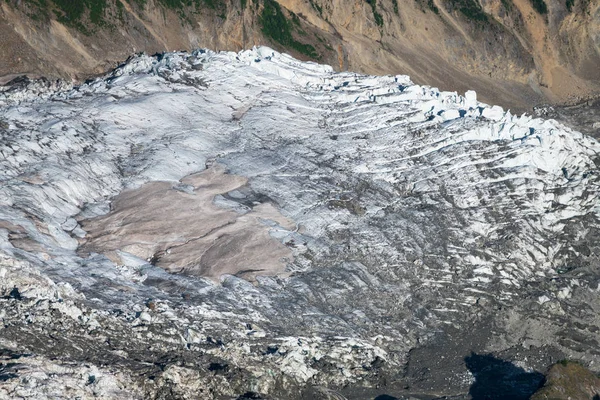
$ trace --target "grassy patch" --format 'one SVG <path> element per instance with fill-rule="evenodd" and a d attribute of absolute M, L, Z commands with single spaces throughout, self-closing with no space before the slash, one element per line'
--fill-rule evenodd
<path fill-rule="evenodd" d="M 439 10 L 435 4 L 433 0 L 428 0 L 428 2 L 427 4 L 430 10 L 434 12 L 435 14 L 439 15 Z"/>
<path fill-rule="evenodd" d="M 125 8 L 121 0 L 116 0 L 117 10 L 117 15 L 118 19 L 122 22 L 124 22 L 125 18 Z"/>
<path fill-rule="evenodd" d="M 574 4 L 574 0 L 566 0 L 566 7 L 569 12 L 573 12 L 572 11 Z"/>
<path fill-rule="evenodd" d="M 85 34 L 90 35 L 93 33 L 96 26 L 102 26 L 111 25 L 107 22 L 110 17 L 107 12 L 112 6 L 116 7 L 116 15 L 119 20 L 124 21 L 124 8 L 123 3 L 119 0 L 29 0 L 29 4 L 33 5 L 36 10 L 35 15 L 38 19 L 49 16 L 53 13 L 58 21 L 68 26 L 75 28 Z M 186 11 L 191 8 L 198 10 L 204 8 L 220 11 L 220 15 L 225 15 L 226 3 L 224 0 L 156 0 L 158 4 L 166 8 L 177 11 L 182 18 L 189 21 L 189 17 Z M 146 4 L 148 0 L 132 0 L 138 5 L 143 8 Z M 240 0 L 244 8 L 248 0 Z"/>
<path fill-rule="evenodd" d="M 27 15 L 35 21 L 46 21 L 48 17 L 48 5 L 46 0 L 31 0 L 29 5 L 33 6 L 28 10 Z"/>
<path fill-rule="evenodd" d="M 267 37 L 284 46 L 295 50 L 300 53 L 315 59 L 320 57 L 312 45 L 302 43 L 294 39 L 292 33 L 292 25 L 285 16 L 279 4 L 273 0 L 265 0 L 263 9 L 259 17 L 259 23 L 263 34 Z"/>
<path fill-rule="evenodd" d="M 326 48 L 331 51 L 333 51 L 333 49 L 329 44 L 327 41 L 317 34 L 315 34 L 315 36 L 320 43 Z"/>
<path fill-rule="evenodd" d="M 420 9 L 425 13 L 427 8 L 428 9 L 438 15 L 440 14 L 438 7 L 435 4 L 433 0 L 416 0 L 417 4 L 419 4 Z"/>
<path fill-rule="evenodd" d="M 540 14 L 543 15 L 548 13 L 548 9 L 546 4 L 544 0 L 530 0 L 534 9 Z"/>
<path fill-rule="evenodd" d="M 377 11 L 377 0 L 366 0 L 370 5 L 372 9 L 372 11 L 376 24 L 381 27 L 384 23 L 382 15 Z"/>
<path fill-rule="evenodd" d="M 479 22 L 488 22 L 488 17 L 483 10 L 477 0 L 451 0 L 451 4 L 457 9 L 466 17 L 471 20 Z"/>
<path fill-rule="evenodd" d="M 83 1 L 58 0 L 54 0 L 54 4 L 55 4 L 57 8 L 55 12 L 59 21 L 68 24 L 72 23 L 81 19 L 86 9 L 86 7 Z"/>
<path fill-rule="evenodd" d="M 323 10 L 322 6 L 321 6 L 314 0 L 309 0 L 310 5 L 311 3 L 312 8 L 316 10 L 319 14 L 321 16 L 322 16 Z"/>

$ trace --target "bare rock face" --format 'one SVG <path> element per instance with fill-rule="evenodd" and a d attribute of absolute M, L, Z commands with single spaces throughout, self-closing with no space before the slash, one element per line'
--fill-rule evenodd
<path fill-rule="evenodd" d="M 147 53 L 208 47 L 220 50 L 239 50 L 260 44 L 269 44 L 300 58 L 328 63 L 337 69 L 380 74 L 408 74 L 417 82 L 452 90 L 476 89 L 482 99 L 518 110 L 526 110 L 536 103 L 573 101 L 600 94 L 600 4 L 594 1 L 468 0 L 367 1 L 349 0 L 263 0 L 181 1 L 97 0 L 74 10 L 53 1 L 40 3 L 11 0 L 0 3 L 0 75 L 28 74 L 81 79 L 104 71 L 133 53 L 143 51 Z"/>

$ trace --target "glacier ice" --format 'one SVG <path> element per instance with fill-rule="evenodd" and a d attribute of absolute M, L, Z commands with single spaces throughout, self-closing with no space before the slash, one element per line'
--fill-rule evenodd
<path fill-rule="evenodd" d="M 138 55 L 109 74 L 75 87 L 39 84 L 0 92 L 0 149 L 0 272 L 25 268 L 30 278 L 4 274 L 0 290 L 15 286 L 32 298 L 72 297 L 88 311 L 78 313 L 68 307 L 57 311 L 82 322 L 84 313 L 120 323 L 122 329 L 168 322 L 173 330 L 165 343 L 185 342 L 188 347 L 218 339 L 223 342 L 208 353 L 237 363 L 251 375 L 265 379 L 260 389 L 268 392 L 279 375 L 297 381 L 341 385 L 375 378 L 359 366 L 382 358 L 391 370 L 405 364 L 409 350 L 446 325 L 458 326 L 494 309 L 479 310 L 482 303 L 511 308 L 534 303 L 538 307 L 564 302 L 574 293 L 573 284 L 561 278 L 561 271 L 591 265 L 598 225 L 598 142 L 551 120 L 521 116 L 478 102 L 474 91 L 462 95 L 413 84 L 407 76 L 372 77 L 349 72 L 335 73 L 331 67 L 297 60 L 263 46 L 238 53 L 203 51 L 156 56 Z M 110 215 L 116 197 L 159 181 L 189 199 L 199 190 L 186 184 L 185 178 L 217 165 L 248 183 L 212 193 L 213 209 L 238 219 L 253 214 L 275 242 L 294 256 L 286 259 L 285 274 L 258 274 L 254 283 L 226 274 L 216 283 L 203 277 L 167 273 L 158 263 L 123 246 L 111 257 L 101 251 L 83 254 L 77 249 L 90 238 L 85 224 Z M 335 372 L 323 370 L 318 362 L 324 356 L 340 367 Z M 270 354 L 258 352 L 254 345 L 268 342 L 280 349 Z M 147 298 L 155 299 L 165 307 L 146 311 Z M 159 235 L 181 235 L 183 228 L 171 227 Z M 274 378 L 265 378 L 267 366 L 277 371 Z M 153 211 L 165 219 L 171 218 L 164 208 Z"/>

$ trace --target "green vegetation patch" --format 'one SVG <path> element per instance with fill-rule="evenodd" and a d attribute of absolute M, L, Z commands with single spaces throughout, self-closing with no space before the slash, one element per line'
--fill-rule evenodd
<path fill-rule="evenodd" d="M 438 7 L 435 4 L 433 0 L 416 0 L 416 1 L 420 8 L 424 13 L 426 12 L 426 8 L 438 15 L 440 14 Z"/>
<path fill-rule="evenodd" d="M 574 0 L 566 0 L 566 7 L 569 12 L 573 12 L 572 11 L 574 4 Z"/>
<path fill-rule="evenodd" d="M 377 11 L 377 0 L 366 0 L 368 4 L 370 4 L 375 21 L 377 25 L 381 27 L 384 23 L 382 15 Z"/>
<path fill-rule="evenodd" d="M 312 45 L 302 43 L 294 39 L 292 32 L 292 26 L 290 22 L 285 16 L 279 4 L 273 0 L 265 0 L 263 9 L 259 17 L 259 23 L 263 34 L 267 37 L 284 46 L 295 50 L 300 53 L 315 59 L 320 57 Z"/>
<path fill-rule="evenodd" d="M 488 22 L 488 17 L 483 10 L 480 5 L 478 1 L 474 0 L 451 0 L 450 3 L 457 9 L 466 17 L 471 20 L 481 22 Z"/>
<path fill-rule="evenodd" d="M 546 4 L 544 0 L 530 0 L 533 7 L 539 14 L 544 15 L 548 13 L 548 9 Z"/>
<path fill-rule="evenodd" d="M 107 9 L 114 5 L 116 8 L 117 17 L 122 21 L 124 17 L 124 6 L 120 0 L 29 0 L 29 3 L 35 7 L 36 11 L 34 15 L 36 19 L 47 18 L 53 13 L 58 21 L 64 24 L 75 28 L 87 35 L 91 35 L 94 30 L 94 26 L 104 26 L 108 24 L 107 19 Z M 198 10 L 204 8 L 221 11 L 222 16 L 226 7 L 226 2 L 223 0 L 157 0 L 157 3 L 167 8 L 178 11 L 181 17 L 185 19 L 188 18 L 185 10 L 191 8 Z M 132 0 L 141 7 L 146 6 L 147 0 Z M 244 8 L 247 0 L 240 0 Z"/>
<path fill-rule="evenodd" d="M 323 10 L 322 6 L 321 6 L 314 0 L 309 0 L 310 5 L 311 3 L 312 8 L 316 10 L 319 14 L 321 16 L 322 16 Z"/>
<path fill-rule="evenodd" d="M 107 0 L 82 0 L 78 1 L 68 0 L 51 0 L 54 6 L 52 9 L 58 21 L 64 24 L 75 28 L 87 35 L 91 35 L 93 30 L 89 25 L 83 22 L 85 16 L 89 11 L 89 21 L 95 25 L 104 25 L 104 14 L 107 4 Z M 43 7 L 49 7 L 48 2 L 38 3 Z"/>
<path fill-rule="evenodd" d="M 434 12 L 434 13 L 439 15 L 439 13 L 440 13 L 438 8 L 435 4 L 433 0 L 428 0 L 428 2 L 427 4 L 430 10 Z"/>
<path fill-rule="evenodd" d="M 508 11 L 512 10 L 513 6 L 511 0 L 501 0 L 502 4 L 505 10 Z"/>

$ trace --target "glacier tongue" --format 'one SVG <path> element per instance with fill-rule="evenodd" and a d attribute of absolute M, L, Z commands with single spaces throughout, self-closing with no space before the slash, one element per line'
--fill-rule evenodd
<path fill-rule="evenodd" d="M 473 91 L 464 96 L 414 84 L 405 76 L 376 77 L 334 72 L 331 67 L 299 61 L 264 47 L 236 53 L 195 52 L 133 57 L 110 74 L 74 88 L 37 83 L 0 92 L 0 272 L 6 271 L 0 289 L 6 292 L 5 307 L 17 307 L 8 293 L 16 286 L 24 297 L 58 303 L 64 297 L 85 311 L 59 310 L 74 317 L 66 337 L 103 343 L 99 336 L 132 335 L 110 348 L 100 345 L 90 363 L 100 366 L 106 353 L 145 347 L 150 337 L 155 346 L 144 357 L 154 358 L 175 348 L 237 365 L 241 378 L 203 388 L 214 394 L 236 394 L 248 377 L 260 381 L 245 389 L 288 396 L 293 385 L 341 386 L 353 383 L 372 387 L 382 373 L 393 374 L 407 361 L 408 351 L 449 325 L 460 331 L 492 317 L 496 332 L 480 349 L 499 352 L 520 345 L 518 334 L 528 337 L 532 346 L 554 345 L 561 352 L 589 360 L 599 322 L 583 311 L 573 319 L 589 328 L 578 343 L 554 342 L 576 299 L 598 308 L 597 240 L 598 236 L 598 142 L 556 122 L 521 116 L 478 102 Z M 285 274 L 247 262 L 255 284 L 231 275 L 222 276 L 217 285 L 201 274 L 170 274 L 161 268 L 183 243 L 194 249 L 183 271 L 204 265 L 210 251 L 211 260 L 262 253 L 285 261 Z M 186 210 L 166 206 L 144 190 L 144 202 L 164 205 L 153 210 L 153 225 L 138 225 L 132 240 L 132 214 L 112 214 L 119 195 L 166 181 L 173 196 L 186 199 Z M 248 229 L 264 229 L 277 244 L 270 247 L 244 239 L 223 224 L 199 226 L 222 216 L 238 221 L 256 218 Z M 189 176 L 216 166 L 244 180 L 228 189 L 188 184 Z M 26 334 L 28 326 L 15 323 L 0 336 L 41 356 L 53 356 L 52 350 L 35 347 Z M 124 242 L 105 253 L 90 240 L 116 233 Z M 204 367 L 189 367 L 183 372 L 173 364 L 165 371 L 194 380 Z M 85 227 L 102 220 L 104 233 L 86 234 Z M 192 209 L 195 196 L 205 196 L 212 205 Z M 530 331 L 523 333 L 514 318 L 530 321 Z M 79 361 L 76 350 L 61 362 Z M 132 369 L 123 355 L 116 364 Z M 70 288 L 55 296 L 57 284 Z M 218 239 L 202 240 L 209 230 Z M 101 324 L 115 324 L 102 334 Z M 532 326 L 548 325 L 547 333 Z M 139 335 L 141 325 L 150 336 Z M 200 225 L 190 230 L 184 222 Z M 80 252 L 81 245 L 95 251 Z"/>

